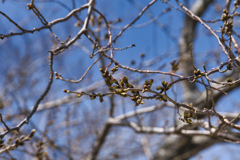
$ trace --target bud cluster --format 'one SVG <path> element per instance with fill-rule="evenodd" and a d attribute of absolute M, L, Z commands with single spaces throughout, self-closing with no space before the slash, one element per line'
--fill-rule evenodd
<path fill-rule="evenodd" d="M 155 100 L 157 100 L 167 102 L 167 99 L 165 98 L 163 94 L 158 95 L 160 96 L 156 96 Z"/>
<path fill-rule="evenodd" d="M 236 0 L 234 3 L 236 10 L 238 8 L 240 4 L 240 0 Z"/>
<path fill-rule="evenodd" d="M 78 98 L 79 97 L 83 96 L 81 95 L 86 95 L 90 97 L 91 101 L 99 97 L 99 101 L 103 103 L 103 97 L 108 95 L 111 94 L 115 94 L 119 95 L 123 97 L 130 97 L 131 100 L 135 102 L 135 106 L 137 106 L 141 104 L 144 104 L 143 99 L 155 99 L 161 101 L 167 102 L 168 100 L 167 96 L 163 94 L 162 95 L 163 91 L 166 95 L 166 91 L 170 89 L 172 85 L 169 85 L 167 81 L 162 81 L 162 86 L 158 86 L 156 89 L 161 91 L 159 92 L 158 92 L 151 90 L 154 81 L 153 79 L 147 80 L 146 79 L 143 85 L 143 89 L 137 88 L 134 87 L 129 81 L 127 76 L 124 76 L 118 80 L 111 75 L 117 71 L 118 71 L 118 65 L 119 64 L 115 63 L 115 67 L 111 69 L 112 73 L 111 73 L 107 70 L 105 70 L 101 68 L 99 69 L 102 74 L 102 76 L 104 79 L 106 84 L 111 92 L 112 93 L 107 93 L 103 94 L 99 93 L 91 93 L 91 94 L 83 92 L 79 93 L 79 92 L 70 91 L 63 88 L 63 92 L 68 93 L 76 93 Z M 144 92 L 155 93 L 155 95 L 151 96 L 144 96 L 140 95 L 140 90 L 143 94 Z M 61 74 L 55 73 L 56 76 L 60 78 Z"/>
<path fill-rule="evenodd" d="M 8 150 L 13 150 L 14 148 L 18 148 L 20 146 L 24 146 L 25 142 L 26 141 L 27 141 L 31 140 L 35 133 L 35 129 L 33 129 L 30 133 L 30 134 L 26 136 L 24 135 L 23 135 L 19 138 L 16 137 L 16 138 L 11 137 L 8 139 L 7 144 L 4 144 L 4 140 L 0 139 L 0 146 L 1 150 L 10 151 Z M 14 144 L 10 144 L 12 143 L 14 142 Z"/>
<path fill-rule="evenodd" d="M 44 151 L 44 142 L 43 141 L 39 141 L 36 146 L 37 148 L 37 150 L 35 152 L 37 159 L 50 159 L 50 158 L 47 152 Z"/>
<path fill-rule="evenodd" d="M 159 86 L 155 89 L 160 90 L 160 93 L 164 91 L 166 91 L 170 89 L 171 87 L 171 86 L 170 84 L 169 86 L 167 81 L 162 81 L 162 86 Z"/>
<path fill-rule="evenodd" d="M 142 92 L 144 93 L 146 91 L 150 90 L 150 89 L 152 85 L 154 80 L 152 79 L 148 80 L 150 81 L 146 80 L 145 81 L 144 86 L 143 84 L 144 90 Z"/>
<path fill-rule="evenodd" d="M 176 60 L 176 59 L 172 62 L 170 62 L 171 66 L 171 70 L 174 72 L 176 72 L 179 68 L 179 61 Z"/>
<path fill-rule="evenodd" d="M 93 100 L 97 97 L 99 97 L 99 101 L 102 103 L 104 100 L 103 99 L 103 95 L 100 93 L 94 94 L 96 93 L 93 93 L 89 96 L 91 100 Z"/>
<path fill-rule="evenodd" d="M 184 119 L 187 123 L 192 124 L 192 120 L 189 118 L 193 117 L 193 112 L 188 110 L 189 111 L 185 111 L 184 114 Z"/>
<path fill-rule="evenodd" d="M 115 67 L 111 69 L 113 75 L 117 70 L 118 72 L 118 63 L 115 63 Z"/>
<path fill-rule="evenodd" d="M 222 17 L 222 21 L 227 22 L 229 18 L 230 20 L 231 16 L 229 15 L 229 11 L 225 9 L 223 11 Z"/>
<path fill-rule="evenodd" d="M 222 34 L 226 34 L 231 35 L 232 33 L 233 23 L 232 19 L 233 21 L 233 16 L 231 15 L 229 15 L 229 11 L 224 9 L 223 12 L 222 16 L 222 20 L 224 23 L 224 27 L 222 29 Z"/>
<path fill-rule="evenodd" d="M 200 71 L 200 69 L 198 69 L 194 71 L 195 77 L 194 75 L 194 79 L 200 78 L 201 77 L 205 75 L 205 73 Z"/>
<path fill-rule="evenodd" d="M 55 78 L 55 79 L 59 79 L 62 78 L 61 75 L 61 73 L 54 72 Z"/>

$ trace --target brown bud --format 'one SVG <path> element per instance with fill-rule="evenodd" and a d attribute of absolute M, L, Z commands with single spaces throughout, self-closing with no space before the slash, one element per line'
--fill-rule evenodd
<path fill-rule="evenodd" d="M 35 129 L 32 129 L 31 133 L 27 136 L 31 138 L 34 136 L 34 135 L 36 131 Z"/>
<path fill-rule="evenodd" d="M 83 95 L 79 93 L 80 94 L 77 94 L 78 99 L 79 98 Z"/>
<path fill-rule="evenodd" d="M 21 141 L 17 138 L 15 142 L 15 147 L 18 147 L 20 142 Z"/>
<path fill-rule="evenodd" d="M 100 96 L 99 99 L 100 102 L 102 103 L 104 101 L 102 96 Z"/>
<path fill-rule="evenodd" d="M 184 114 L 184 118 L 189 118 L 193 116 L 191 111 L 185 111 Z"/>
<path fill-rule="evenodd" d="M 187 123 L 192 124 L 193 124 L 192 120 L 189 118 L 186 119 Z"/>

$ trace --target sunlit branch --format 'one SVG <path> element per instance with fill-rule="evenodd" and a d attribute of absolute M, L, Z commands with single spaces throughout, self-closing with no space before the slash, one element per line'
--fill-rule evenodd
<path fill-rule="evenodd" d="M 135 132 L 140 133 L 157 134 L 179 134 L 191 136 L 210 136 L 212 135 L 210 131 L 206 130 L 185 130 L 187 129 L 176 130 L 175 127 L 166 128 L 160 127 L 156 127 L 140 126 L 137 124 L 133 122 L 124 122 L 118 121 L 114 119 L 109 119 L 108 122 L 110 124 L 120 126 L 126 126 L 131 128 L 134 129 Z M 222 133 L 218 133 L 217 136 L 227 139 L 232 139 L 236 142 L 234 143 L 240 143 L 240 138 L 235 137 L 230 134 L 224 133 L 220 132 Z"/>
<path fill-rule="evenodd" d="M 205 23 L 201 20 L 201 18 L 196 15 L 190 10 L 182 4 L 178 1 L 180 0 L 176 0 L 176 1 L 182 9 L 184 9 L 187 14 L 194 19 L 198 21 L 210 31 L 216 38 L 219 44 L 222 48 L 223 52 L 225 53 L 229 60 L 231 60 L 231 59 L 228 52 L 227 51 L 220 39 L 216 33 Z"/>
<path fill-rule="evenodd" d="M 81 36 L 83 34 L 86 32 L 87 32 L 87 28 L 89 23 L 90 18 L 93 8 L 94 0 L 90 0 L 88 4 L 88 13 L 86 18 L 85 19 L 83 26 L 80 31 L 79 31 L 75 37 L 74 37 L 69 41 L 65 44 L 62 45 L 55 49 L 51 51 L 52 53 L 53 51 L 54 55 L 56 55 L 62 52 L 78 40 Z"/>
<path fill-rule="evenodd" d="M 26 33 L 33 33 L 37 31 L 39 32 L 40 31 L 44 29 L 48 29 L 55 25 L 55 24 L 59 24 L 58 23 L 66 21 L 76 14 L 78 12 L 83 11 L 81 10 L 85 9 L 89 7 L 89 4 L 86 4 L 84 5 L 79 8 L 72 10 L 66 17 L 57 19 L 52 21 L 53 22 L 47 22 L 49 23 L 45 25 L 37 28 L 33 28 L 32 30 L 27 30 L 22 28 L 16 23 L 8 17 L 9 20 L 17 26 L 17 28 L 18 28 L 23 32 L 15 33 L 10 33 L 6 35 L 0 34 L 0 38 L 2 39 L 11 37 L 12 36 L 18 35 L 22 35 Z M 2 11 L 1 14 L 3 13 L 4 14 Z"/>
<path fill-rule="evenodd" d="M 166 72 L 158 71 L 144 70 L 136 69 L 129 67 L 119 64 L 119 68 L 120 66 L 121 68 L 129 70 L 134 72 L 145 73 L 155 73 L 167 75 L 171 75 L 176 77 L 183 78 L 183 76 L 178 75 L 174 73 Z M 104 56 L 116 63 L 118 62 L 106 54 L 104 54 Z"/>
<path fill-rule="evenodd" d="M 83 75 L 82 75 L 80 79 L 76 80 L 74 80 L 64 79 L 59 73 L 55 72 L 56 77 L 54 78 L 69 82 L 74 83 L 80 83 L 85 77 L 92 67 L 100 60 L 101 56 L 93 62 L 88 68 Z"/>

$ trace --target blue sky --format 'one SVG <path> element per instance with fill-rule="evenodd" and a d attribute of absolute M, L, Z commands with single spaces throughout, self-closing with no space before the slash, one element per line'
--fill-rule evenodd
<path fill-rule="evenodd" d="M 171 10 L 158 18 L 156 22 L 142 27 L 137 27 L 151 20 L 147 15 L 142 16 L 133 27 L 125 31 L 123 35 L 119 38 L 114 47 L 119 48 L 123 48 L 132 44 L 137 46 L 123 51 L 115 51 L 114 58 L 120 63 L 129 66 L 132 60 L 136 61 L 136 67 L 141 61 L 140 54 L 144 53 L 146 56 L 143 60 L 151 60 L 161 56 L 162 60 L 159 63 L 149 68 L 154 70 L 163 64 L 168 64 L 163 70 L 168 71 L 170 66 L 169 63 L 178 57 L 179 49 L 178 42 L 183 24 L 184 14 L 172 8 Z M 9 57 L 3 54 L 4 45 L 11 44 L 17 49 L 23 47 L 18 56 L 21 58 L 29 51 L 38 50 L 39 54 L 34 55 L 38 60 L 34 62 L 39 70 L 37 75 L 33 74 L 31 78 L 32 80 L 37 77 L 46 75 L 46 68 L 43 67 L 46 62 L 44 58 L 48 55 L 47 51 L 51 49 L 52 45 L 51 36 L 48 30 L 44 30 L 33 34 L 26 34 L 23 36 L 15 36 L 0 42 L 0 55 L 6 59 Z M 59 60 L 54 63 L 55 70 L 63 72 L 64 77 L 78 79 L 93 61 L 84 51 L 84 49 L 77 46 L 72 46 L 64 54 L 59 56 Z M 102 13 L 106 15 L 107 20 L 113 21 L 120 18 L 124 21 L 111 28 L 113 35 L 118 34 L 121 29 L 138 15 L 140 11 L 130 1 L 114 0 L 110 4 L 108 0 L 104 0 L 96 6 Z M 194 43 L 194 54 L 197 56 L 196 61 L 196 65 L 199 69 L 202 65 L 202 61 L 209 60 L 207 67 L 215 67 L 219 65 L 215 60 L 211 61 L 211 52 L 219 48 L 217 41 L 213 36 L 209 36 L 209 31 L 199 24 L 198 29 L 197 38 Z M 0 11 L 4 12 L 15 21 L 24 27 L 22 28 L 31 29 L 42 25 L 32 12 L 26 9 L 26 1 L 21 1 L 8 0 L 0 4 Z M 48 21 L 63 17 L 67 15 L 72 7 L 72 3 L 67 0 L 61 1 L 35 1 L 37 6 Z M 190 160 L 198 159 L 201 154 L 204 157 L 201 159 L 214 159 L 212 158 L 226 159 L 230 156 L 240 155 L 238 146 L 234 144 L 228 144 L 220 143 L 200 153 Z M 74 27 L 75 21 L 72 17 L 69 22 L 60 24 L 53 27 L 53 30 L 57 35 L 63 42 L 69 35 L 74 36 L 79 30 L 79 28 Z M 170 6 L 159 1 L 149 9 L 145 14 L 152 14 L 155 18 L 164 10 Z M 0 15 L 0 24 L 1 22 L 0 34 L 19 31 L 7 20 Z M 66 95 L 64 93 L 55 91 L 65 85 L 67 88 L 66 82 L 58 81 L 54 81 L 54 91 L 51 91 L 49 99 L 59 98 Z M 19 60 L 15 57 L 6 61 L 1 60 L 1 70 L 7 70 L 6 66 L 10 66 L 10 70 L 18 67 L 16 61 Z M 221 17 L 215 17 L 215 8 L 211 6 L 204 16 L 205 20 L 213 18 L 218 19 Z M 101 78 L 97 65 L 92 68 L 98 71 L 93 71 L 94 76 L 89 78 L 100 80 Z M 89 41 L 84 37 L 77 42 L 83 46 L 90 47 Z M 141 8 L 148 4 L 149 0 L 136 1 Z M 74 88 L 82 87 L 81 84 L 74 84 L 68 87 L 74 90 Z M 43 80 L 38 88 L 33 88 L 36 90 L 47 84 L 47 80 Z M 228 107 L 228 101 L 223 99 L 220 104 Z M 28 47 L 26 44 L 37 39 L 39 40 L 34 44 Z M 226 57 L 223 53 L 220 57 L 220 61 L 227 61 Z M 86 2 L 82 0 L 75 3 L 78 7 Z M 27 89 L 23 94 L 33 94 L 37 97 L 38 93 L 30 93 Z M 27 102 L 28 106 L 32 106 L 34 99 Z M 217 30 L 219 25 L 214 24 L 210 26 Z M 85 102 L 86 105 L 95 105 L 91 102 Z M 86 12 L 79 15 L 83 19 Z M 42 33 L 45 37 L 38 39 L 38 38 Z M 166 26 L 164 29 L 158 26 L 160 25 Z M 88 78 L 82 82 L 84 83 L 88 82 Z M 111 9 L 105 10 L 106 5 Z M 218 156 L 212 153 L 221 153 Z M 175 1 L 170 2 L 175 6 Z M 240 111 L 236 107 L 234 111 Z M 170 35 L 164 30 L 167 29 Z M 177 39 L 170 38 L 172 36 Z M 221 24 L 221 21 L 216 24 Z M 232 97 L 235 98 L 235 93 Z M 36 118 L 41 116 L 36 115 Z M 106 40 L 104 43 L 107 44 Z M 197 60 L 201 62 L 200 64 Z"/>

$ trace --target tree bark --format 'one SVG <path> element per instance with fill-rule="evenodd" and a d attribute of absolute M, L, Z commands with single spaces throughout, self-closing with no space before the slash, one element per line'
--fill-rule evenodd
<path fill-rule="evenodd" d="M 218 142 L 218 141 L 209 137 L 197 136 L 190 137 L 178 135 L 170 135 L 165 139 L 165 143 L 158 149 L 154 156 L 154 160 L 181 160 L 188 159 L 196 154 L 200 151 Z M 194 71 L 193 65 L 193 61 L 190 54 L 191 49 L 190 44 L 194 41 L 197 22 L 187 15 L 185 15 L 185 19 L 184 26 L 182 32 L 182 36 L 180 37 L 179 44 L 180 49 L 179 53 L 180 59 L 180 71 L 184 76 L 188 76 L 193 75 Z M 201 94 L 197 89 L 196 85 L 187 81 L 183 81 L 183 99 L 184 103 L 192 103 L 195 105 L 196 100 Z M 194 14 L 200 17 L 204 14 L 208 7 L 214 0 L 197 0 L 193 5 L 191 9 Z M 201 102 L 204 107 L 203 103 L 207 103 L 205 97 Z"/>

